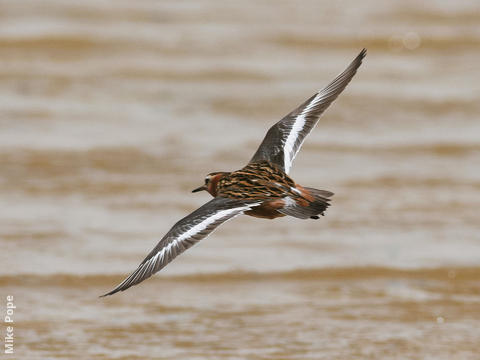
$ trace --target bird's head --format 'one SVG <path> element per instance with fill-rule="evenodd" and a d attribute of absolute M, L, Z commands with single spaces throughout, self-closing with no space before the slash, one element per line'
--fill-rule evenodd
<path fill-rule="evenodd" d="M 205 184 L 193 190 L 192 191 L 192 192 L 196 192 L 203 191 L 203 190 L 208 191 L 211 195 L 215 197 L 217 194 L 217 186 L 220 179 L 229 174 L 229 172 L 215 172 L 208 174 L 205 178 Z"/>

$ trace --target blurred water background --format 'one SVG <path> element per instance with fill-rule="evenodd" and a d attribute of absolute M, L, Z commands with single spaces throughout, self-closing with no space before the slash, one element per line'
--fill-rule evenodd
<path fill-rule="evenodd" d="M 480 5 L 478 1 L 291 1 L 109 1 L 0 1 L 0 294 L 15 296 L 15 354 L 23 359 L 479 359 L 480 327 L 480 86 Z M 269 221 L 242 216 L 227 224 L 143 284 L 107 299 L 97 299 L 133 270 L 173 223 L 210 199 L 207 193 L 191 194 L 208 172 L 238 170 L 248 161 L 270 126 L 341 72 L 364 46 L 369 52 L 353 82 L 327 112 L 305 143 L 290 174 L 299 184 L 335 191 L 332 207 L 319 222 L 285 218 Z"/>

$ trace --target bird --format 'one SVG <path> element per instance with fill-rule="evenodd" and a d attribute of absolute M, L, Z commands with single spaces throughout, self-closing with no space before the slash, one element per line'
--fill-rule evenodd
<path fill-rule="evenodd" d="M 278 217 L 289 216 L 301 219 L 319 219 L 319 215 L 323 216 L 330 203 L 332 192 L 299 185 L 288 176 L 293 162 L 305 139 L 318 122 L 321 115 L 346 87 L 354 76 L 366 55 L 366 49 L 363 49 L 349 65 L 349 66 L 324 88 L 316 93 L 270 128 L 257 150 L 247 165 L 239 170 L 231 172 L 212 172 L 206 176 L 203 185 L 191 192 L 207 191 L 214 198 L 176 223 L 157 244 L 134 271 L 112 290 L 100 297 L 109 296 L 138 284 L 162 269 L 179 255 L 209 235 L 221 224 L 242 214 L 260 218 L 273 219 Z"/>

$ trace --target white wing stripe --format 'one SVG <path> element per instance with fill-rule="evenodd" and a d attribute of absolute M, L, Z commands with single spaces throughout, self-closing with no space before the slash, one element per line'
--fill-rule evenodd
<path fill-rule="evenodd" d="M 164 259 L 172 250 L 172 248 L 176 248 L 177 246 L 181 246 L 181 243 L 185 240 L 194 237 L 200 233 L 219 220 L 228 217 L 233 213 L 238 212 L 234 217 L 241 214 L 244 211 L 258 204 L 249 204 L 248 206 L 244 206 L 237 208 L 222 210 L 216 213 L 214 213 L 186 231 L 175 239 L 165 247 L 158 253 L 147 262 L 150 263 L 155 263 L 159 260 L 160 263 L 163 263 Z"/>
<path fill-rule="evenodd" d="M 292 128 L 289 133 L 284 145 L 284 170 L 288 175 L 290 167 L 292 163 L 292 158 L 294 145 L 299 133 L 303 128 L 305 124 L 305 118 L 303 113 L 297 117 Z"/>
<path fill-rule="evenodd" d="M 293 162 L 305 139 L 310 132 L 316 125 L 321 115 L 331 104 L 345 88 L 356 73 L 366 54 L 366 49 L 363 49 L 344 71 L 340 74 L 322 90 L 318 92 L 284 117 L 269 129 L 262 142 L 250 161 L 252 163 L 267 161 L 272 163 L 280 167 L 288 174 Z"/>
<path fill-rule="evenodd" d="M 118 286 L 108 293 L 102 296 L 112 295 L 117 292 L 125 290 L 134 285 L 138 284 L 164 267 L 176 257 L 189 248 L 213 232 L 220 224 L 233 218 L 256 206 L 260 205 L 261 201 L 250 203 L 246 200 L 242 201 L 218 197 L 215 198 L 175 224 L 170 230 L 137 268 L 123 281 Z"/>
<path fill-rule="evenodd" d="M 317 104 L 323 95 L 319 92 L 316 97 L 306 106 L 300 115 L 296 117 L 295 121 L 292 128 L 289 133 L 284 145 L 284 165 L 285 173 L 289 173 L 290 168 L 296 155 L 294 150 L 294 146 L 299 134 L 303 129 L 305 125 L 306 121 L 305 117 L 316 104 Z"/>

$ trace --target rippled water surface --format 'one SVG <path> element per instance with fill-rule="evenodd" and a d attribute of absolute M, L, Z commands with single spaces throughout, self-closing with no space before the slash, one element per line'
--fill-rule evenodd
<path fill-rule="evenodd" d="M 233 2 L 199 1 L 10 1 L 0 1 L 0 288 L 2 313 L 7 294 L 15 298 L 15 358 L 25 359 L 480 359 L 480 120 L 480 6 L 477 1 L 335 1 L 255 1 Z M 237 170 L 249 160 L 269 126 L 330 81 L 366 46 L 368 55 L 352 83 L 327 112 L 305 143 L 290 174 L 300 184 L 335 191 L 333 205 L 319 222 L 285 218 L 270 221 L 243 216 L 227 224 L 145 283 L 109 298 L 97 299 L 131 272 L 172 224 L 209 199 L 206 193 L 190 194 L 210 171 Z"/>

